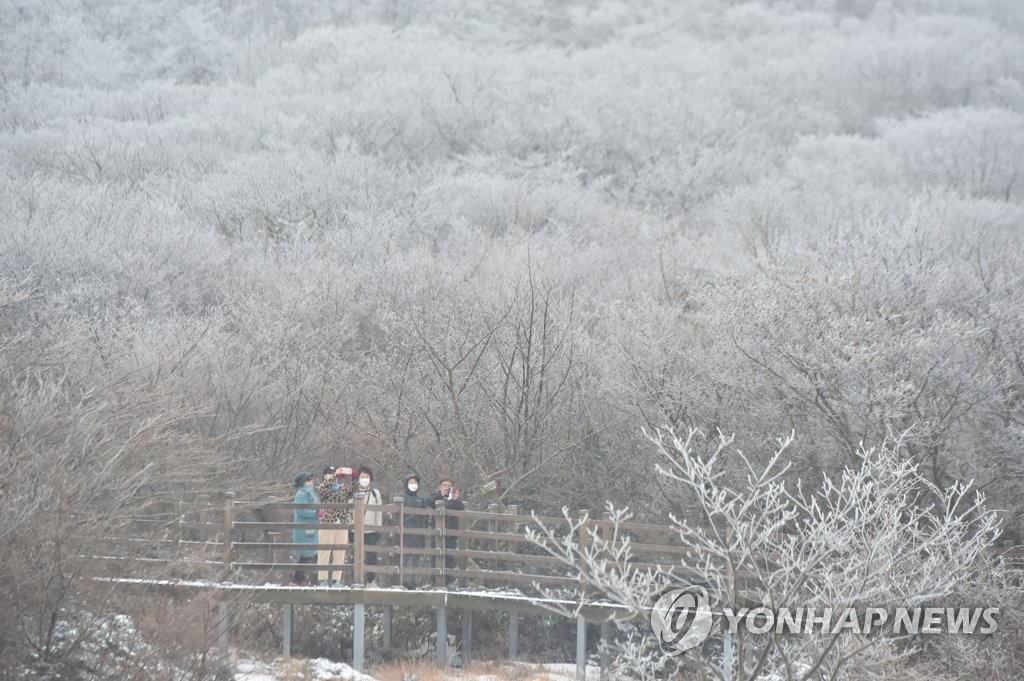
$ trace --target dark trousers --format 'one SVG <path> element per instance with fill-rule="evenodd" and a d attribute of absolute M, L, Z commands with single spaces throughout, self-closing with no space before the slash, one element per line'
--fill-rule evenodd
<path fill-rule="evenodd" d="M 444 538 L 444 545 L 446 550 L 453 550 L 458 548 L 458 538 L 453 536 L 448 536 Z M 446 553 L 444 562 L 446 570 L 454 570 L 457 566 L 457 561 L 454 555 Z M 450 584 L 455 580 L 455 576 L 448 574 L 445 579 L 445 584 Z M 436 556 L 431 559 L 431 566 L 436 568 Z M 439 539 L 435 539 L 435 546 L 438 540 Z"/>
<path fill-rule="evenodd" d="M 424 549 L 426 536 L 422 535 L 405 534 L 403 544 L 406 549 Z M 420 554 L 405 553 L 403 557 L 403 566 L 406 568 L 419 568 L 423 563 L 424 556 Z M 416 584 L 419 580 L 419 576 L 405 574 L 404 581 L 406 586 L 411 586 Z"/>
<path fill-rule="evenodd" d="M 379 543 L 380 537 L 380 532 L 368 532 L 364 534 L 364 542 L 365 566 L 378 566 L 378 555 L 375 549 Z M 366 572 L 366 582 L 370 583 L 374 581 L 377 575 L 373 572 Z"/>
<path fill-rule="evenodd" d="M 303 582 L 307 581 L 307 576 L 304 570 L 300 566 L 295 572 L 293 576 L 293 581 L 298 582 Z M 317 555 L 311 556 L 300 556 L 297 561 L 300 565 L 307 564 L 316 564 L 317 560 Z"/>

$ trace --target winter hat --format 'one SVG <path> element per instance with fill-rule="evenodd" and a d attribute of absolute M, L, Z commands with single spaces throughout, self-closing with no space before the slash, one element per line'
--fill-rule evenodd
<path fill-rule="evenodd" d="M 322 470 L 322 475 L 335 474 L 336 470 L 337 469 L 333 466 L 327 466 Z"/>
<path fill-rule="evenodd" d="M 297 475 L 294 479 L 295 487 L 302 487 L 307 481 L 311 481 L 314 477 L 309 473 L 304 472 Z"/>

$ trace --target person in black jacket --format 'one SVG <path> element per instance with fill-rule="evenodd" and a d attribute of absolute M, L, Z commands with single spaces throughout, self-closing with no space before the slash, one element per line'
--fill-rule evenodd
<path fill-rule="evenodd" d="M 443 507 L 448 510 L 459 511 L 465 510 L 465 506 L 460 497 L 460 493 L 450 478 L 443 478 L 439 483 L 436 491 L 430 496 L 428 506 L 432 508 Z M 445 521 L 445 529 L 450 530 L 459 530 L 459 525 L 458 517 L 448 516 Z M 457 536 L 445 536 L 444 545 L 447 550 L 457 549 L 458 541 Z M 446 552 L 445 559 L 446 569 L 453 570 L 456 566 L 456 560 L 454 555 Z M 452 583 L 456 577 L 450 574 L 446 576 L 446 585 Z"/>
<path fill-rule="evenodd" d="M 406 508 L 427 508 L 427 501 L 418 495 L 420 477 L 412 472 L 403 478 L 403 503 Z M 424 549 L 426 536 L 419 534 L 403 533 L 403 546 L 408 549 Z M 423 529 L 428 528 L 428 518 L 424 515 L 406 515 L 404 523 L 406 528 Z M 404 568 L 418 568 L 422 563 L 423 554 L 415 554 L 405 553 L 403 561 Z M 409 589 L 415 589 L 418 581 L 415 575 L 405 575 L 403 585 Z"/>

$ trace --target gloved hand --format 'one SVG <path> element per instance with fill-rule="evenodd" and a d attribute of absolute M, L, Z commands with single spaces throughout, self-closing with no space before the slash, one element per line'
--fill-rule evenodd
<path fill-rule="evenodd" d="M 317 510 L 316 516 L 318 520 L 322 520 L 326 512 L 322 509 L 318 509 L 320 510 Z"/>

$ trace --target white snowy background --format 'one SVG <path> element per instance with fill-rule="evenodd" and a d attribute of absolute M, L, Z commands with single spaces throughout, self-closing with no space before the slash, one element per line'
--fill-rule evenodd
<path fill-rule="evenodd" d="M 54 670 L 70 659 L 54 629 L 117 610 L 78 591 L 92 533 L 110 535 L 153 494 L 225 490 L 284 498 L 296 471 L 369 461 L 389 493 L 410 467 L 430 478 L 451 474 L 469 494 L 491 479 L 497 488 L 470 503 L 511 503 L 545 512 L 626 503 L 643 518 L 662 518 L 679 502 L 653 472 L 657 454 L 639 430 L 664 424 L 737 434 L 736 446 L 764 458 L 778 435 L 797 432 L 787 454 L 792 474 L 815 481 L 854 461 L 859 447 L 904 432 L 904 454 L 940 487 L 970 479 L 1004 517 L 1004 541 L 1020 542 L 1024 433 L 1024 287 L 1024 4 L 1017 0 L 480 0 L 200 0 L 8 0 L 0 4 L 0 588 L 0 653 Z M 962 658 L 960 674 L 998 661 Z"/>

